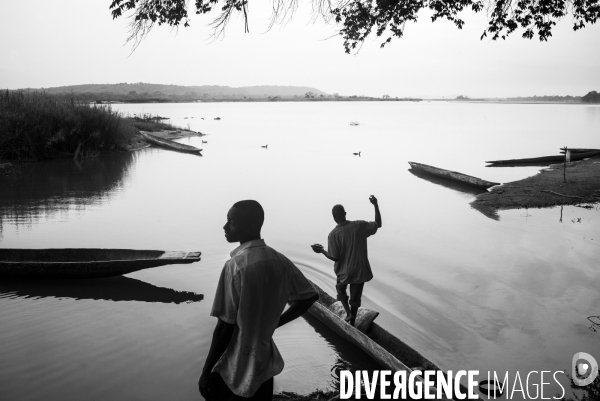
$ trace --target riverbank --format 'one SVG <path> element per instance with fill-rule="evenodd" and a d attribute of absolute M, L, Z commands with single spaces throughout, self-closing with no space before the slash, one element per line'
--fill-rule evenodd
<path fill-rule="evenodd" d="M 554 164 L 541 169 L 539 173 L 531 177 L 494 187 L 488 192 L 481 194 L 472 202 L 471 206 L 487 215 L 497 215 L 498 210 L 525 208 L 540 208 L 564 205 L 588 205 L 600 202 L 600 157 L 597 156 L 586 160 L 568 163 L 566 169 L 566 183 L 564 182 L 563 169 L 563 164 Z M 517 167 L 497 167 L 501 168 L 519 168 Z"/>

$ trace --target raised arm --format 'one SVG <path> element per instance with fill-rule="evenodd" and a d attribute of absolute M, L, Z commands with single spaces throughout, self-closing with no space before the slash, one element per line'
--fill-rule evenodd
<path fill-rule="evenodd" d="M 375 211 L 375 221 L 378 225 L 378 227 L 382 227 L 382 221 L 381 214 L 379 209 L 378 202 L 377 198 L 375 196 L 371 195 L 369 199 L 372 204 L 374 205 Z"/>
<path fill-rule="evenodd" d="M 319 296 L 315 294 L 315 295 L 309 298 L 301 300 L 293 301 L 288 308 L 281 316 L 277 327 L 280 327 L 296 319 L 306 313 L 313 303 L 318 300 Z"/>

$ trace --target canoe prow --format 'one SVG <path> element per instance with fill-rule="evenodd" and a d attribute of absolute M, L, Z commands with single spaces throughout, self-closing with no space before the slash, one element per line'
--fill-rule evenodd
<path fill-rule="evenodd" d="M 191 252 L 147 250 L 113 249 L 97 249 L 73 248 L 71 249 L 0 249 L 0 277 L 43 278 L 100 278 L 117 276 L 130 273 L 144 269 L 173 264 L 186 264 L 200 261 L 201 252 Z"/>
<path fill-rule="evenodd" d="M 464 184 L 479 188 L 486 189 L 496 185 L 500 185 L 500 183 L 487 181 L 482 179 L 457 172 L 443 169 L 436 167 L 420 163 L 412 162 L 408 162 L 412 169 L 434 175 L 443 178 L 463 183 Z"/>

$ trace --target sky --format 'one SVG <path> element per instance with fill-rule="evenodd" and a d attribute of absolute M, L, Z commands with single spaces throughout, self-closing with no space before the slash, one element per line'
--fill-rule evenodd
<path fill-rule="evenodd" d="M 109 10 L 110 0 L 23 0 L 3 1 L 0 7 L 0 89 L 53 87 L 69 85 L 138 82 L 185 85 L 221 85 L 235 87 L 261 85 L 309 86 L 331 94 L 406 97 L 508 97 L 542 95 L 582 96 L 593 90 L 600 91 L 600 22 L 575 32 L 571 29 L 572 17 L 568 16 L 558 23 L 549 42 L 523 39 L 519 30 L 504 41 L 479 40 L 487 24 L 486 14 L 467 12 L 460 14 L 466 23 L 461 31 L 451 23 L 439 20 L 432 23 L 427 12 L 422 13 L 416 23 L 407 24 L 404 38 L 395 39 L 384 48 L 380 48 L 381 38 L 370 37 L 357 54 L 345 54 L 341 37 L 336 36 L 336 26 L 322 21 L 311 22 L 311 6 L 308 0 L 300 0 L 298 9 L 290 22 L 268 30 L 271 2 L 250 1 L 249 33 L 244 33 L 243 19 L 233 17 L 224 38 L 214 41 L 210 37 L 211 16 L 191 16 L 191 27 L 174 30 L 166 26 L 156 27 L 134 52 L 131 43 L 125 43 L 128 36 L 128 19 L 113 20 Z"/>

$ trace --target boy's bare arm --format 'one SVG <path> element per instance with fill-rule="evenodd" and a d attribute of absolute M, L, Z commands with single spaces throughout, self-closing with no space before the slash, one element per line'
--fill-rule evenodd
<path fill-rule="evenodd" d="M 228 346 L 233 335 L 235 324 L 229 324 L 220 319 L 219 318 L 214 331 L 210 348 L 202 373 L 199 380 L 199 391 L 205 398 L 209 399 L 207 391 L 208 391 L 209 383 L 208 378 L 213 368 Z"/>
<path fill-rule="evenodd" d="M 324 248 L 321 244 L 312 244 L 311 247 L 315 253 L 321 253 L 329 259 L 335 262 L 336 262 L 340 259 L 336 259 L 330 256 L 330 254 Z"/>
<path fill-rule="evenodd" d="M 382 227 L 382 221 L 381 214 L 379 209 L 378 202 L 377 198 L 375 196 L 371 195 L 369 199 L 372 204 L 374 205 L 375 211 L 375 221 L 378 225 L 378 227 Z"/>
<path fill-rule="evenodd" d="M 319 299 L 319 297 L 316 293 L 315 295 L 309 298 L 302 300 L 293 301 L 290 306 L 281 316 L 277 327 L 280 327 L 290 322 L 303 315 L 310 307 L 313 303 Z"/>

